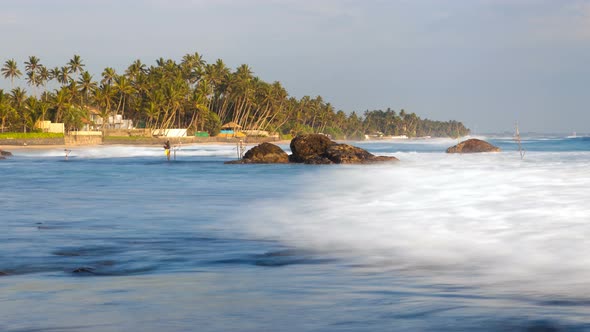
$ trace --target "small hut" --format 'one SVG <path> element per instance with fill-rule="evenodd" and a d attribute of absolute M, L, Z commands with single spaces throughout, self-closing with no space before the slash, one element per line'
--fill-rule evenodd
<path fill-rule="evenodd" d="M 226 136 L 233 136 L 237 133 L 235 132 L 243 127 L 241 126 L 235 122 L 229 122 L 227 123 L 222 125 L 221 128 L 220 134 L 222 134 Z"/>

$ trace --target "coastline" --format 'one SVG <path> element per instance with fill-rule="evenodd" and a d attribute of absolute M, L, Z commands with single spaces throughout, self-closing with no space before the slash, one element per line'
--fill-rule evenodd
<path fill-rule="evenodd" d="M 115 140 L 98 143 L 66 144 L 35 144 L 34 140 L 29 140 L 24 144 L 2 144 L 6 142 L 0 141 L 0 150 L 9 151 L 42 150 L 73 149 L 82 149 L 102 147 L 128 146 L 147 147 L 158 147 L 165 143 L 166 139 L 155 138 L 151 141 L 141 140 Z M 202 146 L 225 145 L 234 146 L 239 142 L 235 140 L 203 141 L 195 141 L 175 142 L 174 137 L 170 139 L 172 145 L 187 146 Z M 372 140 L 362 140 L 367 143 L 376 142 L 423 142 L 423 141 L 439 139 L 438 137 L 417 137 L 413 138 L 399 138 Z M 250 141 L 246 140 L 243 144 L 248 147 L 253 147 L 267 140 L 258 140 Z M 292 140 L 277 140 L 268 142 L 277 145 L 289 145 Z M 348 144 L 362 142 L 358 140 L 335 140 L 335 142 Z"/>
<path fill-rule="evenodd" d="M 148 147 L 160 147 L 161 142 L 150 143 L 130 141 L 125 143 L 113 143 L 89 144 L 81 144 L 77 145 L 67 144 L 38 144 L 16 145 L 10 145 L 0 144 L 0 150 L 9 151 L 40 150 L 72 149 L 70 148 L 83 149 L 101 147 L 127 146 Z M 210 141 L 212 142 L 199 142 L 181 143 L 180 146 L 201 146 L 224 145 L 230 145 L 235 146 L 238 142 L 226 142 L 222 141 L 216 142 Z M 289 144 L 291 140 L 278 140 L 271 143 L 279 145 Z M 245 142 L 245 146 L 252 146 L 260 144 L 260 142 Z M 171 145 L 178 145 L 172 142 Z"/>

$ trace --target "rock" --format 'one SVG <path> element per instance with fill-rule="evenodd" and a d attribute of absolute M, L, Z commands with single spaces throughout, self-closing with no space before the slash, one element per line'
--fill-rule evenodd
<path fill-rule="evenodd" d="M 320 134 L 308 134 L 295 137 L 290 143 L 290 147 L 293 154 L 288 155 L 278 146 L 268 143 L 263 143 L 251 149 L 244 155 L 243 159 L 239 160 L 226 162 L 226 164 L 276 163 L 301 163 L 318 165 L 333 164 L 366 164 L 398 161 L 396 157 L 376 156 L 363 149 L 345 144 L 339 144 L 330 140 L 327 136 Z"/>
<path fill-rule="evenodd" d="M 6 151 L 2 150 L 0 150 L 0 159 L 7 159 L 4 157 L 8 157 L 13 156 L 11 152 Z"/>
<path fill-rule="evenodd" d="M 303 163 L 308 164 L 313 164 L 317 165 L 324 164 L 333 164 L 333 162 L 329 159 L 320 155 L 316 155 L 314 156 L 304 160 Z M 302 163 L 295 158 L 293 154 L 292 154 L 290 155 L 289 156 L 289 162 L 292 163 Z"/>
<path fill-rule="evenodd" d="M 7 276 L 8 274 L 8 273 L 1 271 L 0 272 L 0 276 Z"/>
<path fill-rule="evenodd" d="M 368 159 L 368 163 L 381 163 L 394 162 L 398 162 L 399 160 L 398 158 L 391 156 L 375 156 L 369 160 Z"/>
<path fill-rule="evenodd" d="M 243 159 L 235 161 L 225 162 L 228 164 L 239 164 L 262 163 L 289 163 L 289 158 L 288 154 L 279 147 L 273 144 L 264 142 L 258 145 L 247 151 L 244 155 Z"/>
<path fill-rule="evenodd" d="M 366 150 L 360 148 L 345 144 L 333 144 L 327 149 L 325 153 L 326 157 L 335 163 L 340 164 L 356 164 L 361 163 L 365 160 L 369 159 L 374 156 Z"/>
<path fill-rule="evenodd" d="M 293 153 L 288 159 L 292 162 L 296 162 L 308 164 L 365 164 L 383 162 L 392 162 L 399 160 L 394 157 L 389 157 L 383 156 L 377 157 L 363 149 L 346 144 L 339 144 L 332 141 L 324 135 L 318 134 L 311 134 L 298 136 L 293 139 L 290 146 Z"/>
<path fill-rule="evenodd" d="M 469 139 L 454 146 L 447 149 L 446 152 L 449 153 L 469 153 L 490 152 L 500 152 L 500 148 L 497 147 L 485 141 L 477 139 Z"/>
<path fill-rule="evenodd" d="M 327 149 L 325 154 L 328 159 L 337 164 L 367 164 L 381 162 L 391 162 L 398 161 L 398 159 L 394 157 L 380 156 L 375 156 L 367 151 L 363 149 L 349 145 L 345 144 L 337 144 L 335 143 Z"/>
<path fill-rule="evenodd" d="M 315 158 L 324 154 L 329 147 L 334 143 L 327 136 L 319 134 L 309 134 L 305 135 L 300 135 L 291 140 L 290 147 L 293 154 L 290 159 L 293 162 L 302 163 L 309 159 L 310 160 Z"/>
<path fill-rule="evenodd" d="M 80 267 L 73 270 L 72 273 L 94 273 L 94 268 L 90 267 Z"/>
<path fill-rule="evenodd" d="M 335 163 L 326 157 L 318 156 L 314 156 L 304 161 L 305 164 L 318 165 L 322 165 L 333 164 Z"/>

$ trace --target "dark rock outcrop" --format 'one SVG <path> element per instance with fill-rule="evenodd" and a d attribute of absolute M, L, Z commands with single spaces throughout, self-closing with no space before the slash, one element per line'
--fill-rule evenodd
<path fill-rule="evenodd" d="M 73 270 L 72 273 L 94 273 L 94 271 L 95 269 L 91 267 L 80 267 Z"/>
<path fill-rule="evenodd" d="M 309 134 L 307 135 L 300 135 L 292 139 L 290 146 L 292 153 L 290 159 L 292 162 L 303 163 L 307 160 L 317 159 L 317 157 L 323 155 L 330 146 L 335 143 L 330 140 L 327 136 L 319 134 Z"/>
<path fill-rule="evenodd" d="M 0 150 L 0 159 L 6 159 L 6 157 L 8 157 L 13 156 L 11 152 L 6 151 L 2 150 Z"/>
<path fill-rule="evenodd" d="M 225 162 L 231 164 L 240 164 L 263 163 L 289 163 L 289 158 L 288 154 L 279 147 L 273 144 L 265 142 L 256 146 L 249 150 L 245 153 L 243 159 L 235 161 Z"/>
<path fill-rule="evenodd" d="M 329 158 L 321 156 L 314 156 L 304 161 L 305 164 L 316 165 L 321 165 L 334 164 L 334 162 L 329 159 Z"/>
<path fill-rule="evenodd" d="M 309 164 L 366 164 L 382 162 L 391 162 L 398 161 L 396 157 L 376 156 L 363 149 L 345 144 L 339 144 L 332 141 L 324 135 L 318 134 L 309 134 L 307 135 L 300 135 L 293 139 L 290 146 L 293 153 L 289 158 L 290 162 L 295 162 Z"/>
<path fill-rule="evenodd" d="M 490 152 L 500 152 L 500 148 L 497 147 L 485 141 L 477 139 L 469 139 L 454 146 L 447 149 L 446 152 L 449 153 L 469 153 Z"/>
<path fill-rule="evenodd" d="M 391 162 L 398 161 L 396 157 L 380 156 L 376 156 L 363 149 L 345 144 L 339 144 L 330 140 L 327 136 L 319 134 L 308 134 L 295 137 L 290 143 L 290 147 L 293 154 L 288 155 L 278 146 L 268 143 L 263 143 L 247 151 L 243 158 L 244 159 L 226 162 L 226 164 L 278 163 L 301 163 L 318 165 L 333 164 L 365 164 Z"/>

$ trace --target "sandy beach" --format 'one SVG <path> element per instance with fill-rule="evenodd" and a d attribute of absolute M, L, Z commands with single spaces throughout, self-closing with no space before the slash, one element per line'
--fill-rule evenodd
<path fill-rule="evenodd" d="M 99 144 L 77 145 L 55 144 L 57 145 L 0 145 L 0 150 L 8 151 L 12 152 L 16 151 L 33 150 L 47 150 L 70 149 L 84 149 L 100 147 L 125 146 L 150 147 L 158 147 L 160 143 L 156 144 L 136 143 L 130 141 L 129 143 L 123 144 L 118 143 L 108 144 Z M 172 145 L 185 146 L 204 146 L 227 145 L 236 145 L 236 142 L 205 142 L 193 143 L 175 144 L 171 142 Z M 278 145 L 288 145 L 291 140 L 279 140 L 271 143 Z M 251 143 L 245 142 L 246 147 L 252 147 L 261 143 Z"/>

